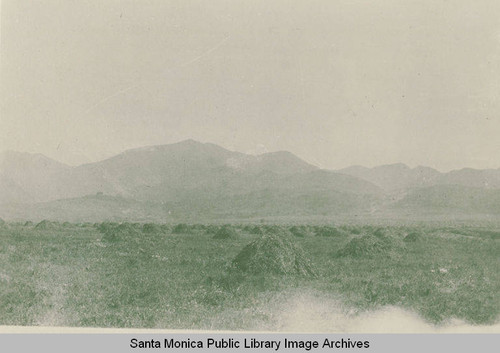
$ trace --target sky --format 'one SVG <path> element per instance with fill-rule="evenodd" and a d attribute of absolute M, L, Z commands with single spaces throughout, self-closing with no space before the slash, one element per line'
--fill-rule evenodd
<path fill-rule="evenodd" d="M 377 1 L 358 0 L 194 1 L 151 1 L 51 0 L 32 2 L 1 0 L 0 149 L 40 153 L 72 165 L 104 159 L 130 148 L 172 143 L 187 139 L 214 143 L 231 150 L 254 154 L 286 150 L 321 168 L 336 169 L 354 165 L 373 166 L 401 162 L 410 166 L 425 165 L 444 171 L 463 168 L 500 168 L 500 2 L 459 0 Z"/>

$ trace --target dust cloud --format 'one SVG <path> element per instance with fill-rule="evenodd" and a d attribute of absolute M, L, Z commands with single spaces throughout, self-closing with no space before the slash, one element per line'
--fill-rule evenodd
<path fill-rule="evenodd" d="M 306 291 L 293 294 L 276 309 L 282 312 L 277 315 L 277 331 L 286 332 L 346 333 L 500 333 L 500 321 L 493 325 L 470 325 L 463 321 L 455 319 L 441 325 L 432 325 L 415 313 L 397 307 L 391 306 L 372 311 L 358 312 L 345 309 L 340 300 L 333 298 L 326 298 L 321 293 Z"/>

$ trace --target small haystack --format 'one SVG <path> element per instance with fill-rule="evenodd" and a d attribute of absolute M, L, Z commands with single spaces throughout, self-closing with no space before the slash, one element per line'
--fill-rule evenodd
<path fill-rule="evenodd" d="M 43 230 L 54 229 L 58 228 L 58 223 L 56 222 L 51 221 L 47 220 L 42 220 L 42 221 L 38 223 L 35 227 L 37 229 Z"/>
<path fill-rule="evenodd" d="M 106 241 L 113 242 L 126 238 L 137 237 L 140 235 L 140 231 L 134 227 L 134 225 L 130 223 L 123 223 L 119 224 L 115 223 L 109 223 L 105 222 L 107 223 L 103 223 L 99 226 L 99 230 L 103 235 L 102 239 Z"/>
<path fill-rule="evenodd" d="M 276 234 L 266 234 L 243 248 L 233 261 L 234 266 L 244 272 L 255 274 L 277 274 L 288 275 L 315 276 L 310 262 L 302 250 L 294 244 L 291 237 L 275 235 Z"/>
<path fill-rule="evenodd" d="M 145 223 L 142 227 L 142 229 L 143 233 L 150 234 L 158 234 L 162 233 L 162 229 L 160 225 L 153 223 Z"/>
<path fill-rule="evenodd" d="M 121 236 L 128 237 L 135 237 L 140 235 L 140 228 L 131 223 L 125 222 L 118 225 L 114 228 L 113 229 L 116 234 Z"/>
<path fill-rule="evenodd" d="M 178 224 L 172 229 L 172 233 L 175 234 L 187 234 L 190 232 L 190 228 L 187 224 L 183 223 L 179 223 L 181 224 Z"/>
<path fill-rule="evenodd" d="M 378 237 L 374 235 L 363 235 L 365 236 L 356 237 L 350 240 L 336 255 L 342 257 L 344 256 L 361 258 L 359 257 L 383 256 L 387 256 L 391 257 L 400 253 L 401 253 L 404 248 L 404 244 L 399 239 L 391 237 Z"/>
<path fill-rule="evenodd" d="M 339 229 L 334 226 L 315 226 L 314 231 L 316 236 L 327 237 L 337 237 L 345 235 L 345 232 Z"/>
<path fill-rule="evenodd" d="M 257 225 L 256 225 L 252 227 L 251 228 L 248 232 L 251 234 L 258 235 L 263 235 L 264 233 L 261 227 Z"/>
<path fill-rule="evenodd" d="M 418 232 L 410 232 L 404 239 L 403 238 L 404 242 L 410 242 L 408 243 L 416 242 L 420 241 L 422 238 L 422 234 Z"/>
<path fill-rule="evenodd" d="M 212 224 L 208 225 L 206 225 L 204 229 L 205 234 L 210 235 L 215 235 L 219 230 L 219 226 Z"/>
<path fill-rule="evenodd" d="M 300 226 L 291 226 L 288 230 L 293 236 L 302 238 L 305 237 L 313 235 L 314 234 L 310 231 L 309 227 L 302 225 L 298 225 Z"/>
<path fill-rule="evenodd" d="M 229 225 L 224 225 L 218 229 L 213 237 L 213 239 L 231 239 L 236 238 L 238 234 L 233 226 Z"/>

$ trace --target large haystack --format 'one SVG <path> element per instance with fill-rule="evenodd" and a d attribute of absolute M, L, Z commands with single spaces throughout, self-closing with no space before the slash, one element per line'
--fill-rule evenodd
<path fill-rule="evenodd" d="M 255 274 L 277 274 L 290 275 L 315 276 L 310 262 L 306 257 L 303 251 L 293 243 L 291 237 L 283 236 L 272 234 L 266 234 L 243 248 L 233 261 L 234 266 L 244 272 Z"/>
<path fill-rule="evenodd" d="M 400 254 L 404 249 L 404 245 L 401 240 L 393 237 L 384 237 L 372 235 L 365 235 L 351 239 L 337 254 L 337 256 L 362 257 L 381 256 L 386 256 L 391 257 Z"/>

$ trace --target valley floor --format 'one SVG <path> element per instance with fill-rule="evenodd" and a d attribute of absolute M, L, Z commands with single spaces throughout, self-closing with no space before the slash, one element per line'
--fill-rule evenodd
<path fill-rule="evenodd" d="M 498 228 L 454 226 L 443 227 L 427 226 L 314 226 L 232 225 L 224 227 L 204 225 L 106 224 L 61 224 L 46 222 L 41 225 L 25 224 L 7 224 L 0 227 L 0 326 L 2 331 L 34 327 L 42 328 L 53 327 L 135 329 L 319 332 L 500 332 L 500 245 Z M 288 239 L 301 250 L 314 271 L 314 276 L 272 273 L 249 273 L 235 268 L 233 259 L 250 243 L 258 241 L 269 232 Z M 288 266 L 278 246 L 274 261 Z"/>

